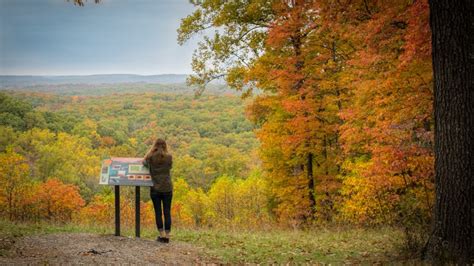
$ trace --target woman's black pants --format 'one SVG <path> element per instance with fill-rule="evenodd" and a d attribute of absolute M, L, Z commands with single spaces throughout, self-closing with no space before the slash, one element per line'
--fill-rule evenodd
<path fill-rule="evenodd" d="M 150 196 L 152 200 L 154 206 L 157 229 L 160 231 L 170 232 L 171 228 L 171 212 L 172 192 L 159 192 L 152 189 L 150 191 Z M 164 217 L 164 226 L 163 221 L 162 214 Z"/>

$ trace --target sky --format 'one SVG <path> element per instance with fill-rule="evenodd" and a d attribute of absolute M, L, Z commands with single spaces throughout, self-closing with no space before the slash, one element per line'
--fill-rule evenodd
<path fill-rule="evenodd" d="M 101 74 L 140 74 L 144 75 L 161 74 L 188 74 L 192 72 L 190 66 L 192 54 L 197 45 L 195 39 L 182 46 L 177 44 L 177 30 L 181 19 L 193 11 L 193 6 L 186 0 L 102 0 L 101 4 L 94 4 L 94 0 L 87 0 L 85 7 L 76 6 L 65 0 L 0 0 L 0 75 L 78 75 Z"/>

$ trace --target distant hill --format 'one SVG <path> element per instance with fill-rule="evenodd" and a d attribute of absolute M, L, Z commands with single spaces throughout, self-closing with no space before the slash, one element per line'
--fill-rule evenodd
<path fill-rule="evenodd" d="M 0 87 L 16 87 L 40 85 L 78 84 L 104 84 L 127 83 L 147 83 L 170 84 L 183 83 L 186 81 L 187 75 L 183 74 L 173 74 L 151 75 L 118 74 L 100 74 L 96 75 L 81 75 L 59 76 L 22 76 L 0 75 Z"/>

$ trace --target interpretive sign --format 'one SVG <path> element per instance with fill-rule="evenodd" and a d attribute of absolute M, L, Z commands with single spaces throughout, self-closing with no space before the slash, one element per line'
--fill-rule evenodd
<path fill-rule="evenodd" d="M 106 185 L 113 185 L 115 194 L 115 235 L 120 237 L 120 186 L 135 186 L 135 231 L 136 237 L 140 238 L 140 186 L 153 186 L 151 176 L 148 168 L 143 165 L 143 158 L 131 158 L 113 157 L 109 159 L 103 160 L 101 170 L 99 184 Z"/>
<path fill-rule="evenodd" d="M 153 186 L 150 174 L 149 169 L 143 165 L 143 158 L 129 158 L 114 157 L 104 160 L 102 163 L 100 178 L 100 184 L 104 185 L 135 186 Z"/>

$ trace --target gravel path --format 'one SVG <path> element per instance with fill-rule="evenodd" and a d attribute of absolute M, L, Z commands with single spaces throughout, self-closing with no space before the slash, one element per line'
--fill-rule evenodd
<path fill-rule="evenodd" d="M 56 234 L 29 236 L 15 239 L 11 242 L 6 252 L 0 258 L 0 265 L 11 264 L 116 264 L 205 264 L 218 264 L 217 260 L 206 255 L 202 249 L 186 243 L 173 241 L 168 244 L 159 243 L 155 241 L 122 237 L 117 237 L 109 235 L 99 235 L 84 233 L 60 233 Z"/>

